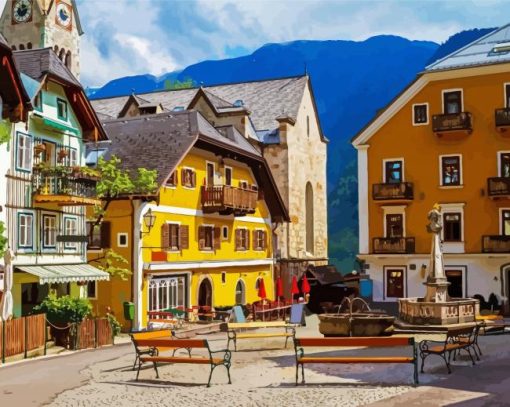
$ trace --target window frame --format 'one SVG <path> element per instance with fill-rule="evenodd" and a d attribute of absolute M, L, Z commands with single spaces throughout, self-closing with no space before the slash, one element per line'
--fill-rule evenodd
<path fill-rule="evenodd" d="M 98 285 L 96 280 L 91 280 L 93 281 L 87 281 L 87 283 L 85 286 L 86 294 L 86 298 L 90 300 L 97 300 L 98 298 Z M 94 295 L 92 296 L 90 295 L 89 288 L 90 284 L 93 284 L 94 286 Z"/>
<path fill-rule="evenodd" d="M 226 241 L 230 240 L 229 239 L 229 227 L 225 225 L 224 224 L 221 228 L 221 240 Z M 225 230 L 226 232 L 226 237 L 225 234 Z"/>
<path fill-rule="evenodd" d="M 42 234 L 42 246 L 43 250 L 48 250 L 53 251 L 57 249 L 57 240 L 56 240 L 58 228 L 57 215 L 50 214 L 46 213 L 43 213 L 41 218 Z M 49 239 L 50 235 L 47 236 L 47 230 L 46 220 L 51 220 L 55 221 L 52 229 L 54 233 L 53 240 L 53 244 L 48 244 L 47 238 Z"/>
<path fill-rule="evenodd" d="M 443 89 L 441 92 L 441 99 L 442 113 L 445 114 L 459 114 L 463 112 L 464 112 L 464 93 L 462 88 L 454 88 L 452 89 Z M 447 113 L 445 108 L 446 106 L 445 99 L 445 95 L 449 93 L 453 93 L 456 92 L 460 92 L 460 109 L 458 113 Z"/>
<path fill-rule="evenodd" d="M 69 115 L 68 102 L 65 100 L 61 98 L 57 97 L 56 99 L 57 113 L 57 117 L 59 120 L 66 121 L 66 123 L 69 119 Z M 60 114 L 60 105 L 64 106 L 64 115 Z"/>
<path fill-rule="evenodd" d="M 406 297 L 407 293 L 407 266 L 388 266 L 383 266 L 383 280 L 384 288 L 383 293 L 385 301 L 387 299 L 397 300 L 398 298 L 402 298 Z M 400 271 L 402 274 L 401 278 L 402 280 L 402 297 L 388 295 L 389 282 L 388 279 L 388 271 Z"/>
<path fill-rule="evenodd" d="M 499 235 L 501 236 L 510 236 L 510 232 L 508 235 L 505 234 L 504 221 L 504 214 L 505 212 L 509 212 L 510 214 L 510 207 L 501 207 L 503 208 L 499 208 Z"/>
<path fill-rule="evenodd" d="M 502 172 L 503 169 L 502 164 L 502 156 L 505 155 L 509 155 L 510 157 L 510 150 L 507 150 L 503 151 L 498 151 L 497 154 L 497 171 L 498 177 L 505 177 Z"/>
<path fill-rule="evenodd" d="M 257 251 L 266 251 L 267 233 L 265 229 L 263 229 L 259 228 L 254 230 L 255 234 L 254 250 Z M 262 243 L 261 245 L 258 243 Z"/>
<path fill-rule="evenodd" d="M 34 213 L 30 212 L 26 212 L 18 212 L 17 217 L 17 245 L 18 249 L 30 250 L 34 250 Z M 21 217 L 26 217 L 30 218 L 30 223 L 27 223 L 26 228 L 30 225 L 30 234 L 26 233 L 26 238 L 30 237 L 30 245 L 27 244 L 23 245 L 21 243 Z"/>
<path fill-rule="evenodd" d="M 23 172 L 28 173 L 32 172 L 33 164 L 33 155 L 34 139 L 30 134 L 17 131 L 16 134 L 16 170 Z M 25 144 L 28 139 L 30 143 L 28 147 L 24 144 L 23 149 L 23 155 L 24 156 L 20 157 L 20 139 L 23 138 Z M 24 162 L 26 159 L 29 165 L 21 166 L 20 163 L 20 158 L 24 158 L 23 159 L 23 164 L 28 164 Z M 26 156 L 28 151 L 28 157 Z"/>
<path fill-rule="evenodd" d="M 383 183 L 387 184 L 391 182 L 388 181 L 386 170 L 386 167 L 387 163 L 400 161 L 401 163 L 401 179 L 400 183 L 404 183 L 405 181 L 405 161 L 403 157 L 398 157 L 400 158 L 393 158 L 383 159 L 382 165 L 383 173 Z"/>
<path fill-rule="evenodd" d="M 181 240 L 181 229 L 180 231 L 181 224 L 176 222 L 166 222 L 169 228 L 168 232 L 169 234 L 169 239 L 168 241 L 169 245 L 167 249 L 167 251 L 180 251 L 181 249 L 180 238 Z M 175 245 L 172 245 L 172 229 L 176 229 L 177 233 L 175 238 L 176 240 Z"/>
<path fill-rule="evenodd" d="M 227 283 L 227 272 L 223 271 L 221 273 L 221 281 L 222 285 L 226 285 Z"/>
<path fill-rule="evenodd" d="M 233 167 L 229 166 L 225 166 L 224 169 L 224 178 L 225 178 L 224 182 L 226 186 L 233 186 Z M 230 172 L 230 181 L 231 182 L 227 183 L 227 170 L 231 171 Z"/>
<path fill-rule="evenodd" d="M 80 162 L 79 158 L 78 149 L 73 147 L 68 147 L 69 154 L 68 159 L 68 165 L 71 167 L 80 166 Z M 73 153 L 75 156 L 75 161 L 73 164 Z"/>
<path fill-rule="evenodd" d="M 443 227 L 442 232 L 443 236 L 442 237 L 443 242 L 448 243 L 461 243 L 464 241 L 463 238 L 464 233 L 463 218 L 463 213 L 461 212 L 451 211 L 453 212 L 444 212 L 442 215 L 443 219 L 442 220 Z M 458 219 L 459 227 L 459 240 L 447 239 L 446 235 L 447 229 L 446 224 L 447 226 L 447 222 L 446 217 L 449 216 L 459 216 L 459 221 Z M 450 222 L 448 223 L 454 223 L 452 222 L 448 221 Z"/>
<path fill-rule="evenodd" d="M 208 160 L 206 160 L 206 164 L 205 185 L 208 186 L 213 186 L 215 185 L 216 167 L 216 163 Z M 209 169 L 211 165 L 212 167 L 212 184 L 209 184 Z"/>
<path fill-rule="evenodd" d="M 463 179 L 463 159 L 462 154 L 450 154 L 446 155 L 439 155 L 439 164 L 440 186 L 442 188 L 461 188 L 464 186 Z M 459 179 L 458 183 L 451 184 L 444 184 L 443 160 L 447 158 L 451 158 L 456 156 L 458 159 L 459 175 Z"/>
<path fill-rule="evenodd" d="M 510 82 L 507 82 L 503 83 L 503 89 L 504 105 L 503 103 L 504 108 L 510 108 Z"/>
<path fill-rule="evenodd" d="M 202 224 L 198 226 L 201 227 L 205 229 L 204 234 L 204 247 L 198 249 L 202 252 L 214 252 L 214 231 L 215 225 L 211 224 Z M 207 231 L 210 230 L 210 237 L 211 243 L 210 247 L 206 246 L 207 238 Z"/>
<path fill-rule="evenodd" d="M 169 275 L 163 275 L 152 278 L 148 281 L 148 300 L 146 306 L 148 311 L 160 311 L 169 307 L 175 304 L 175 307 L 182 307 L 187 308 L 188 306 L 189 292 L 188 294 L 189 287 L 188 274 L 171 274 Z M 165 294 L 166 304 L 162 304 L 160 293 L 165 289 Z M 175 300 L 174 304 L 170 304 L 173 294 L 175 294 Z M 176 288 L 172 291 L 172 287 Z"/>
<path fill-rule="evenodd" d="M 125 248 L 129 247 L 129 234 L 126 232 L 118 232 L 117 235 L 117 247 L 121 248 Z M 123 236 L 126 240 L 126 242 L 125 244 L 121 244 L 121 238 L 123 238 Z"/>
<path fill-rule="evenodd" d="M 242 239 L 241 234 L 240 232 L 239 237 L 239 241 L 240 245 L 236 247 L 236 251 L 247 251 L 250 249 L 249 244 L 249 229 L 246 227 L 237 227 L 236 230 L 244 232 L 244 236 Z M 244 245 L 241 245 L 241 240 L 244 239 Z"/>
<path fill-rule="evenodd" d="M 185 177 L 181 177 L 181 185 L 186 189 L 192 190 L 196 189 L 196 172 L 195 168 L 189 167 L 182 167 L 182 171 L 187 172 L 185 171 L 190 171 L 191 173 L 191 185 L 186 184 L 185 181 Z M 195 185 L 193 185 L 193 174 L 195 174 Z"/>
<path fill-rule="evenodd" d="M 382 206 L 383 212 L 383 236 L 388 239 L 387 232 L 387 215 L 402 215 L 402 238 L 406 238 L 406 211 L 405 213 L 406 205 L 400 205 L 396 206 Z"/>
<path fill-rule="evenodd" d="M 78 235 L 78 219 L 76 216 L 72 216 L 64 215 L 63 218 L 63 226 L 64 234 L 67 235 Z M 74 242 L 64 242 L 64 250 L 71 250 L 76 251 L 78 247 L 78 243 Z M 69 234 L 68 231 L 69 229 L 67 223 L 69 221 L 74 221 L 75 223 L 75 229 L 76 233 L 74 234 Z"/>
<path fill-rule="evenodd" d="M 34 97 L 34 110 L 38 111 L 39 112 L 43 112 L 43 92 L 41 89 Z"/>
<path fill-rule="evenodd" d="M 424 102 L 422 103 L 418 103 L 412 104 L 412 125 L 415 126 L 423 126 L 428 125 L 430 121 L 429 116 L 429 104 L 428 102 Z M 415 109 L 418 107 L 422 107 L 420 106 L 424 106 L 426 110 L 426 121 L 424 122 L 419 122 L 416 120 L 417 118 Z"/>
<path fill-rule="evenodd" d="M 177 169 L 175 169 L 170 175 L 164 185 L 167 188 L 175 189 L 176 188 L 178 184 L 177 175 Z"/>

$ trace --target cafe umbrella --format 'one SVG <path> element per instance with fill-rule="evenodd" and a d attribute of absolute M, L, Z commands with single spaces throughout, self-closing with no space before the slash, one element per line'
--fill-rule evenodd
<path fill-rule="evenodd" d="M 300 292 L 298 285 L 296 276 L 293 276 L 292 280 L 291 291 L 292 297 L 292 301 L 293 303 L 295 293 L 296 294 L 299 294 Z"/>

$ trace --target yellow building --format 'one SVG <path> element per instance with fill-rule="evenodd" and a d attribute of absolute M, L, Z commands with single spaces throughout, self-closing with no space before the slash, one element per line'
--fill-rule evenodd
<path fill-rule="evenodd" d="M 133 295 L 136 313 L 134 327 L 146 326 L 148 311 L 158 311 L 174 307 L 209 306 L 213 308 L 252 303 L 259 300 L 258 291 L 259 281 L 263 279 L 268 299 L 274 299 L 273 274 L 273 225 L 289 220 L 287 212 L 262 154 L 232 126 L 214 127 L 197 111 L 179 111 L 106 121 L 104 127 L 112 143 L 91 147 L 89 156 L 118 156 L 126 169 L 133 171 L 140 167 L 158 171 L 158 190 L 157 197 L 137 197 L 114 202 L 109 208 L 101 231 L 96 231 L 97 242 L 89 246 L 89 259 L 101 258 L 101 246 L 109 246 L 129 259 L 133 272 L 131 283 L 116 281 L 99 284 L 97 308 L 112 306 L 118 317 L 122 312 L 122 302 Z"/>
<path fill-rule="evenodd" d="M 395 302 L 399 296 L 415 297 L 424 295 L 424 282 L 430 249 L 430 235 L 426 232 L 427 214 L 435 203 L 440 203 L 443 219 L 442 236 L 447 278 L 450 282 L 449 293 L 452 297 L 482 295 L 486 302 L 491 294 L 508 305 L 510 290 L 510 88 L 510 26 L 505 26 L 431 65 L 352 141 L 358 152 L 359 201 L 359 257 L 366 262 L 365 268 L 374 281 L 373 299 L 377 302 Z"/>

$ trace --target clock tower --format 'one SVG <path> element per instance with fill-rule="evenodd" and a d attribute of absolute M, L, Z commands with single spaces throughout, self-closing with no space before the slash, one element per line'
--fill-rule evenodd
<path fill-rule="evenodd" d="M 2 14 L 0 18 L 0 31 L 14 50 L 22 50 L 51 47 L 58 56 L 78 79 L 80 71 L 80 37 L 83 33 L 75 0 L 7 0 Z"/>

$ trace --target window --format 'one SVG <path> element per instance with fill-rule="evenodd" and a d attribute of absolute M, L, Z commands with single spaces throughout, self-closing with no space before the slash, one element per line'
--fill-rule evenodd
<path fill-rule="evenodd" d="M 500 177 L 510 178 L 510 153 L 500 153 Z"/>
<path fill-rule="evenodd" d="M 313 254 L 315 246 L 315 241 L 314 204 L 313 188 L 311 183 L 307 182 L 306 186 L 305 195 L 305 211 L 306 215 L 305 222 L 305 233 L 306 231 L 305 239 L 305 243 L 306 251 Z"/>
<path fill-rule="evenodd" d="M 221 274 L 221 278 L 222 284 L 226 284 L 226 274 L 227 274 L 226 272 L 222 272 Z"/>
<path fill-rule="evenodd" d="M 384 163 L 385 179 L 385 183 L 403 183 L 403 160 L 396 160 L 394 161 L 385 161 Z"/>
<path fill-rule="evenodd" d="M 386 297 L 391 298 L 400 298 L 404 296 L 404 269 L 386 269 Z"/>
<path fill-rule="evenodd" d="M 248 250 L 249 246 L 249 233 L 248 229 L 243 228 L 241 229 L 236 229 L 236 251 L 243 251 Z"/>
<path fill-rule="evenodd" d="M 33 46 L 31 42 L 28 42 L 27 45 L 27 49 L 30 49 L 28 50 L 32 49 Z"/>
<path fill-rule="evenodd" d="M 38 111 L 42 111 L 42 97 L 43 99 L 42 91 L 41 91 L 35 96 L 34 101 L 34 108 Z"/>
<path fill-rule="evenodd" d="M 505 106 L 506 108 L 510 108 L 510 84 L 505 84 Z"/>
<path fill-rule="evenodd" d="M 110 235 L 110 222 L 103 222 L 99 225 L 95 225 L 95 221 L 87 222 L 88 250 L 98 250 L 104 248 L 111 248 Z M 92 227 L 93 231 L 91 232 Z"/>
<path fill-rule="evenodd" d="M 67 103 L 65 100 L 58 98 L 57 99 L 57 117 L 62 120 L 67 121 L 68 119 L 68 110 Z"/>
<path fill-rule="evenodd" d="M 222 226 L 222 240 L 228 240 L 229 234 L 228 226 Z"/>
<path fill-rule="evenodd" d="M 386 238 L 399 238 L 403 237 L 403 214 L 386 214 Z"/>
<path fill-rule="evenodd" d="M 463 274 L 462 270 L 445 270 L 445 273 L 447 280 L 450 284 L 448 287 L 448 295 L 452 298 L 463 298 Z"/>
<path fill-rule="evenodd" d="M 501 231 L 502 235 L 506 236 L 510 236 L 510 210 L 506 209 L 505 210 L 501 210 Z"/>
<path fill-rule="evenodd" d="M 33 248 L 33 214 L 20 213 L 18 216 L 18 248 Z"/>
<path fill-rule="evenodd" d="M 190 168 L 183 168 L 182 171 L 181 178 L 181 182 L 184 187 L 193 188 L 195 187 L 196 183 L 196 174 L 194 170 Z"/>
<path fill-rule="evenodd" d="M 174 223 L 166 223 L 162 225 L 162 248 L 165 250 L 175 250 L 173 251 L 181 250 L 189 248 L 189 227 L 186 225 L 181 225 Z"/>
<path fill-rule="evenodd" d="M 176 187 L 177 185 L 177 172 L 175 171 L 173 171 L 167 181 L 165 185 L 168 187 Z"/>
<path fill-rule="evenodd" d="M 266 240 L 266 232 L 263 230 L 256 230 L 253 232 L 254 236 L 254 250 L 259 250 L 257 251 L 263 250 L 267 247 Z"/>
<path fill-rule="evenodd" d="M 19 50 L 25 50 L 25 45 L 24 44 L 20 44 L 19 46 Z"/>
<path fill-rule="evenodd" d="M 242 189 L 246 190 L 248 189 L 248 185 L 249 185 L 247 181 L 240 181 L 239 183 L 239 187 Z"/>
<path fill-rule="evenodd" d="M 449 92 L 443 92 L 443 110 L 445 114 L 456 114 L 462 111 L 462 91 L 451 91 Z"/>
<path fill-rule="evenodd" d="M 442 156 L 441 159 L 441 182 L 443 186 L 457 186 L 461 185 L 461 156 Z"/>
<path fill-rule="evenodd" d="M 149 285 L 149 311 L 161 311 L 170 308 L 179 308 L 183 309 L 187 307 L 186 295 L 187 289 L 186 276 L 176 276 L 174 277 L 151 278 Z"/>
<path fill-rule="evenodd" d="M 68 69 L 71 69 L 72 61 L 72 56 L 70 51 L 69 50 L 66 54 L 65 59 L 65 64 Z"/>
<path fill-rule="evenodd" d="M 214 186 L 215 164 L 214 166 L 214 163 L 208 162 L 206 164 L 206 185 L 210 186 Z"/>
<path fill-rule="evenodd" d="M 307 117 L 307 135 L 309 138 L 310 134 L 310 119 L 308 115 Z"/>
<path fill-rule="evenodd" d="M 64 234 L 67 236 L 73 236 L 77 235 L 77 219 L 72 217 L 64 217 Z M 71 242 L 65 242 L 64 244 L 64 248 L 67 249 L 76 249 L 77 247 L 77 243 Z"/>
<path fill-rule="evenodd" d="M 225 185 L 232 186 L 232 168 L 230 167 L 225 167 Z"/>
<path fill-rule="evenodd" d="M 17 133 L 17 169 L 25 171 L 31 171 L 32 167 L 33 152 L 32 151 L 32 139 L 29 135 L 21 133 Z"/>
<path fill-rule="evenodd" d="M 443 224 L 444 242 L 462 242 L 462 222 L 461 224 L 462 217 L 461 213 L 443 213 Z"/>
<path fill-rule="evenodd" d="M 128 247 L 128 233 L 118 233 L 117 236 L 117 246 L 120 247 Z"/>
<path fill-rule="evenodd" d="M 179 242 L 179 225 L 177 224 L 170 224 L 169 227 L 169 246 L 170 250 L 178 250 L 180 245 Z"/>
<path fill-rule="evenodd" d="M 199 249 L 208 251 L 211 250 L 216 250 L 220 248 L 220 232 L 219 228 L 215 228 L 214 226 L 199 226 Z"/>
<path fill-rule="evenodd" d="M 237 283 L 235 291 L 235 299 L 236 305 L 243 305 L 246 303 L 245 294 L 245 286 L 243 281 L 241 280 L 240 279 Z"/>
<path fill-rule="evenodd" d="M 415 104 L 417 105 L 413 105 L 413 124 L 428 124 L 428 104 Z"/>
<path fill-rule="evenodd" d="M 43 248 L 49 248 L 53 249 L 56 248 L 56 216 L 52 215 L 43 215 Z"/>
<path fill-rule="evenodd" d="M 69 151 L 69 155 L 68 162 L 71 167 L 79 166 L 78 153 L 77 149 L 71 148 L 67 151 Z"/>
<path fill-rule="evenodd" d="M 97 297 L 97 281 L 88 281 L 86 286 L 87 294 L 87 298 L 92 299 L 96 299 Z"/>

